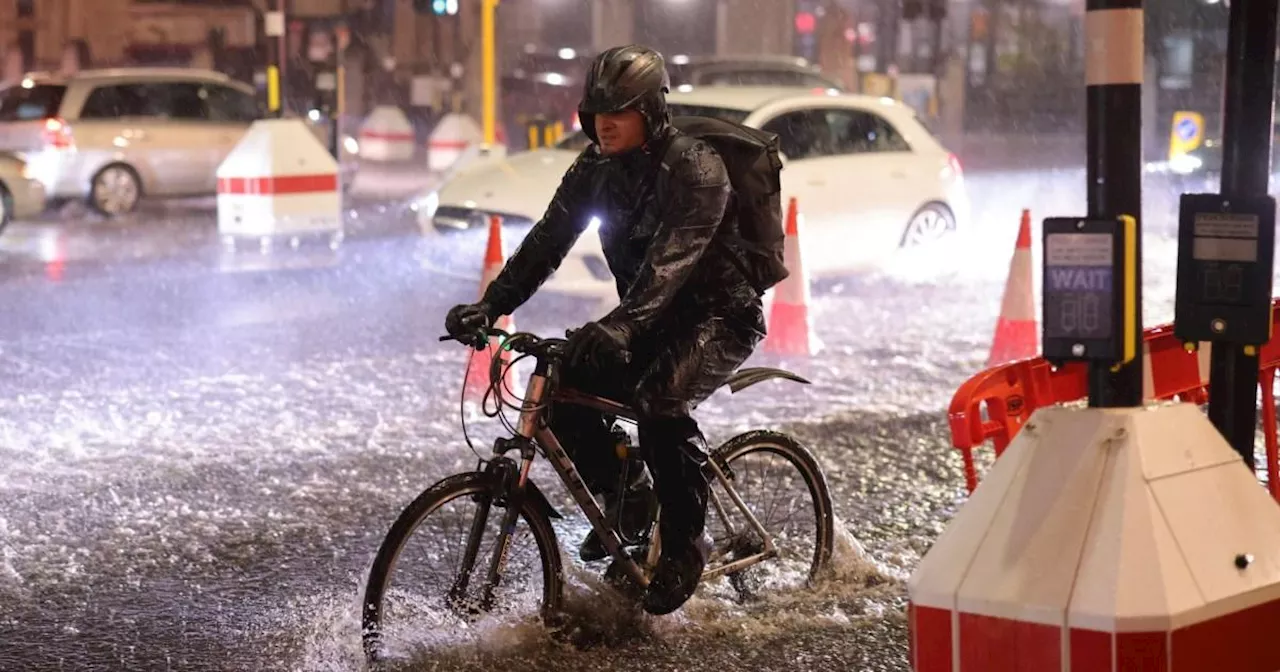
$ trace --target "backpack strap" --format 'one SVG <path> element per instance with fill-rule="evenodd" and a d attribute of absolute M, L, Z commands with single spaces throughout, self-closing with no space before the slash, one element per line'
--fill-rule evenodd
<path fill-rule="evenodd" d="M 696 138 L 688 134 L 677 131 L 675 135 L 669 142 L 660 163 L 661 169 L 669 172 L 674 161 L 682 154 L 693 146 Z"/>

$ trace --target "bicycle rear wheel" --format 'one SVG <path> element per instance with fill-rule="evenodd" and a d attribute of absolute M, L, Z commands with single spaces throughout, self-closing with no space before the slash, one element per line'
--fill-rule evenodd
<path fill-rule="evenodd" d="M 825 477 L 813 454 L 794 438 L 778 432 L 759 430 L 733 437 L 715 450 L 712 456 L 721 467 L 745 505 L 773 539 L 777 552 L 776 556 L 727 575 L 728 583 L 739 599 L 752 599 L 764 592 L 812 585 L 830 565 L 834 546 L 834 519 L 832 502 Z M 764 541 L 716 478 L 710 486 L 718 498 L 719 506 L 708 506 L 707 530 L 715 541 L 716 564 L 723 564 L 764 552 Z"/>
<path fill-rule="evenodd" d="M 492 478 L 481 471 L 448 477 L 420 494 L 398 517 L 380 547 L 368 576 L 363 599 L 362 636 L 365 654 L 371 662 L 429 652 L 432 640 L 462 629 L 479 618 L 495 618 L 507 623 L 536 619 L 547 621 L 559 610 L 562 597 L 561 558 L 555 535 L 547 516 L 526 498 L 510 537 L 506 565 L 489 605 L 482 599 L 490 561 L 495 556 L 498 531 L 507 509 Z M 469 576 L 462 578 L 468 557 L 473 561 Z M 437 565 L 443 568 L 423 571 L 419 565 Z M 474 532 L 480 532 L 478 540 L 471 542 Z"/>

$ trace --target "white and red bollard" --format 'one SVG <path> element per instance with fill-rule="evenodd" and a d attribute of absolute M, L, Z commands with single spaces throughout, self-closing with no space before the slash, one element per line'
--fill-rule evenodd
<path fill-rule="evenodd" d="M 444 172 L 454 167 L 471 146 L 481 145 L 483 138 L 482 128 L 471 117 L 458 113 L 450 113 L 441 118 L 429 136 L 427 148 L 428 152 L 428 169 L 433 172 Z"/>
<path fill-rule="evenodd" d="M 329 237 L 331 247 L 341 241 L 343 232 L 342 201 L 337 163 L 329 152 L 302 121 L 294 119 L 268 119 L 255 122 L 217 170 L 217 208 L 219 233 L 227 240 L 256 239 L 266 244 L 277 237 L 285 237 L 295 244 L 300 237 Z"/>
<path fill-rule="evenodd" d="M 1138 408 L 1044 408 L 1033 415 L 918 566 L 908 583 L 912 668 L 917 672 L 1190 672 L 1194 671 L 1273 672 L 1280 669 L 1280 648 L 1272 639 L 1280 630 L 1280 508 L 1195 404 L 1167 404 Z"/>
<path fill-rule="evenodd" d="M 373 109 L 362 126 L 358 135 L 359 153 L 360 159 L 382 162 L 405 161 L 413 159 L 416 148 L 416 136 L 410 121 L 400 108 L 392 106 L 380 106 Z"/>

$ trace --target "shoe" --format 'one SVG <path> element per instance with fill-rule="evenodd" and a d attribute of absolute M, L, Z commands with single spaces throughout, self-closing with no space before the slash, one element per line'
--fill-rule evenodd
<path fill-rule="evenodd" d="M 648 613 L 654 615 L 667 615 L 680 608 L 696 591 L 713 545 L 713 541 L 705 532 L 700 538 L 682 548 L 670 549 L 664 545 L 663 550 L 642 602 L 643 609 Z"/>
<path fill-rule="evenodd" d="M 636 540 L 649 529 L 653 522 L 656 500 L 651 485 L 647 482 L 643 482 L 628 490 L 626 495 L 621 503 L 622 513 L 620 524 L 622 536 L 628 539 Z M 593 528 L 587 534 L 579 549 L 579 556 L 585 563 L 604 559 L 610 555 Z M 612 520 L 617 514 L 617 503 L 610 494 L 605 494 L 605 520 Z"/>

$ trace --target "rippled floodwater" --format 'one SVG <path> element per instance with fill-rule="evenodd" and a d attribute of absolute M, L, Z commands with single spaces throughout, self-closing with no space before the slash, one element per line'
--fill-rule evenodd
<path fill-rule="evenodd" d="M 435 342 L 444 310 L 475 295 L 465 240 L 443 248 L 400 231 L 347 242 L 338 258 L 287 271 L 227 272 L 199 255 L 176 254 L 136 262 L 123 253 L 67 266 L 57 280 L 38 262 L 1 270 L 0 382 L 0 670 L 336 670 L 359 669 L 358 600 L 366 568 L 392 519 L 426 485 L 476 463 L 459 436 L 457 397 L 464 353 Z M 710 438 L 721 440 L 747 428 L 772 426 L 794 433 L 817 454 L 828 476 L 840 525 L 836 575 L 814 588 L 743 605 L 706 591 L 671 618 L 650 618 L 611 608 L 607 590 L 588 571 L 570 571 L 571 633 L 557 640 L 530 624 L 504 623 L 476 632 L 423 632 L 446 648 L 413 669 L 646 670 L 906 670 L 905 578 L 963 499 L 959 460 L 949 444 L 943 411 L 955 386 L 984 365 L 1020 205 L 1011 199 L 1009 228 L 962 247 L 899 259 L 884 272 L 817 284 L 813 311 L 826 350 L 812 361 L 756 360 L 792 369 L 814 381 L 805 388 L 772 381 L 734 397 L 720 392 L 699 412 Z M 544 295 L 517 314 L 519 327 L 549 335 L 598 314 L 590 302 Z M 1171 313 L 1172 244 L 1149 235 L 1146 248 L 1149 322 Z M 584 528 L 575 519 L 560 527 L 567 567 Z M 1050 180 L 1018 192 L 1058 198 Z M 478 425 L 478 446 L 487 446 L 496 426 Z M 537 476 L 546 489 L 559 492 L 544 469 Z"/>

